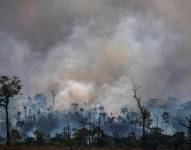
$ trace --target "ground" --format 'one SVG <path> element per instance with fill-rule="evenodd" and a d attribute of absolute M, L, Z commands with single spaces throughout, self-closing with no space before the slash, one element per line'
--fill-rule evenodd
<path fill-rule="evenodd" d="M 30 146 L 18 146 L 20 147 L 12 146 L 9 147 L 5 146 L 0 146 L 0 150 L 69 150 L 69 148 L 59 147 L 54 147 L 48 146 L 44 147 Z M 75 149 L 72 150 L 120 150 L 122 149 L 114 148 L 77 148 Z M 137 149 L 130 149 L 133 150 L 139 150 Z"/>

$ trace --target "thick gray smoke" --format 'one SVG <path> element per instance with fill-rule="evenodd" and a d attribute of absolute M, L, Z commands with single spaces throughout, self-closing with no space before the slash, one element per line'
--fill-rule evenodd
<path fill-rule="evenodd" d="M 33 95 L 36 93 L 42 93 L 51 94 L 51 90 L 55 90 L 57 94 L 56 99 L 56 109 L 66 109 L 72 102 L 85 103 L 99 103 L 108 106 L 107 112 L 113 111 L 117 114 L 120 107 L 126 105 L 135 106 L 131 99 L 131 85 L 133 81 L 141 86 L 140 93 L 145 99 L 154 98 L 159 98 L 163 99 L 168 96 L 174 96 L 186 98 L 190 98 L 191 82 L 190 78 L 191 72 L 190 63 L 191 52 L 190 47 L 191 33 L 190 10 L 191 4 L 189 0 L 171 0 L 167 2 L 162 0 L 89 0 L 80 0 L 76 1 L 66 0 L 19 0 L 15 1 L 9 0 L 1 0 L 0 6 L 0 74 L 13 74 L 19 76 L 23 83 L 23 91 L 24 95 Z"/>

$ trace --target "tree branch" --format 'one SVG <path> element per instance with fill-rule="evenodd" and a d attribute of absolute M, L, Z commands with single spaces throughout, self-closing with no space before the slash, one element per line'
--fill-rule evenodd
<path fill-rule="evenodd" d="M 0 104 L 0 107 L 6 107 L 6 105 L 4 104 Z"/>
<path fill-rule="evenodd" d="M 188 122 L 189 123 L 191 121 L 187 116 L 186 119 Z"/>
<path fill-rule="evenodd" d="M 180 125 L 189 129 L 190 129 L 190 127 L 182 122 L 183 121 L 178 120 L 178 121 Z"/>
<path fill-rule="evenodd" d="M 144 110 L 142 106 L 141 105 L 141 98 L 137 96 L 137 90 L 141 87 L 136 87 L 134 83 L 133 87 L 134 97 L 136 99 L 138 106 L 141 111 L 142 114 L 144 114 Z"/>

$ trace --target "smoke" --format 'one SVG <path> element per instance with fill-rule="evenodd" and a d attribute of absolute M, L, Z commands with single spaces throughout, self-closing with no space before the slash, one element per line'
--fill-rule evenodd
<path fill-rule="evenodd" d="M 59 110 L 68 110 L 70 107 L 72 103 L 84 104 L 85 103 L 90 103 L 93 98 L 95 93 L 94 89 L 94 85 L 91 83 L 79 81 L 66 80 L 60 85 L 58 94 L 56 98 L 57 103 L 56 104 L 56 109 Z"/>
<path fill-rule="evenodd" d="M 26 95 L 34 95 L 37 93 L 46 93 L 49 97 L 52 89 L 56 91 L 56 108 L 60 110 L 67 109 L 70 104 L 76 102 L 81 103 L 102 104 L 109 108 L 105 111 L 118 113 L 120 107 L 126 105 L 133 108 L 131 85 L 132 81 L 141 86 L 139 93 L 144 99 L 155 98 L 162 98 L 170 96 L 174 96 L 186 98 L 190 98 L 190 80 L 191 70 L 190 65 L 191 47 L 190 42 L 191 38 L 189 9 L 191 5 L 189 0 L 180 1 L 178 0 L 163 1 L 155 0 L 120 0 L 116 1 L 112 0 L 94 0 L 90 1 L 84 0 L 74 1 L 66 0 L 42 1 L 21 0 L 17 1 L 3 0 L 0 6 L 0 74 L 19 75 L 23 84 L 23 93 Z"/>

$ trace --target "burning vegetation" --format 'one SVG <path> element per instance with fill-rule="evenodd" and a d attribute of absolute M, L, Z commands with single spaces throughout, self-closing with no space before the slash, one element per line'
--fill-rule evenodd
<path fill-rule="evenodd" d="M 16 146 L 32 146 L 36 145 L 41 146 L 48 146 L 63 147 L 71 149 L 82 147 L 91 147 L 140 148 L 146 149 L 167 148 L 177 149 L 184 148 L 190 148 L 191 142 L 190 135 L 191 126 L 189 114 L 188 105 L 191 105 L 190 102 L 183 103 L 173 108 L 177 98 L 169 98 L 166 102 L 161 103 L 156 99 L 152 99 L 147 103 L 143 105 L 141 97 L 137 95 L 139 87 L 133 86 L 132 90 L 134 94 L 132 96 L 137 105 L 137 111 L 129 111 L 128 106 L 122 107 L 119 116 L 115 115 L 111 112 L 109 114 L 105 112 L 105 108 L 101 105 L 90 105 L 86 103 L 82 104 L 72 103 L 69 110 L 65 111 L 59 111 L 54 108 L 56 94 L 52 90 L 52 102 L 51 106 L 47 104 L 45 95 L 41 93 L 36 95 L 34 98 L 28 97 L 27 103 L 23 105 L 22 111 L 18 111 L 14 116 L 10 116 L 8 112 L 12 111 L 9 107 L 11 103 L 15 100 L 15 96 L 19 95 L 21 90 L 21 82 L 17 77 L 1 76 L 0 79 L 0 102 L 1 106 L 5 111 L 5 122 L 2 115 L 1 123 L 1 143 L 4 144 Z M 173 112 L 177 109 L 177 113 Z"/>

